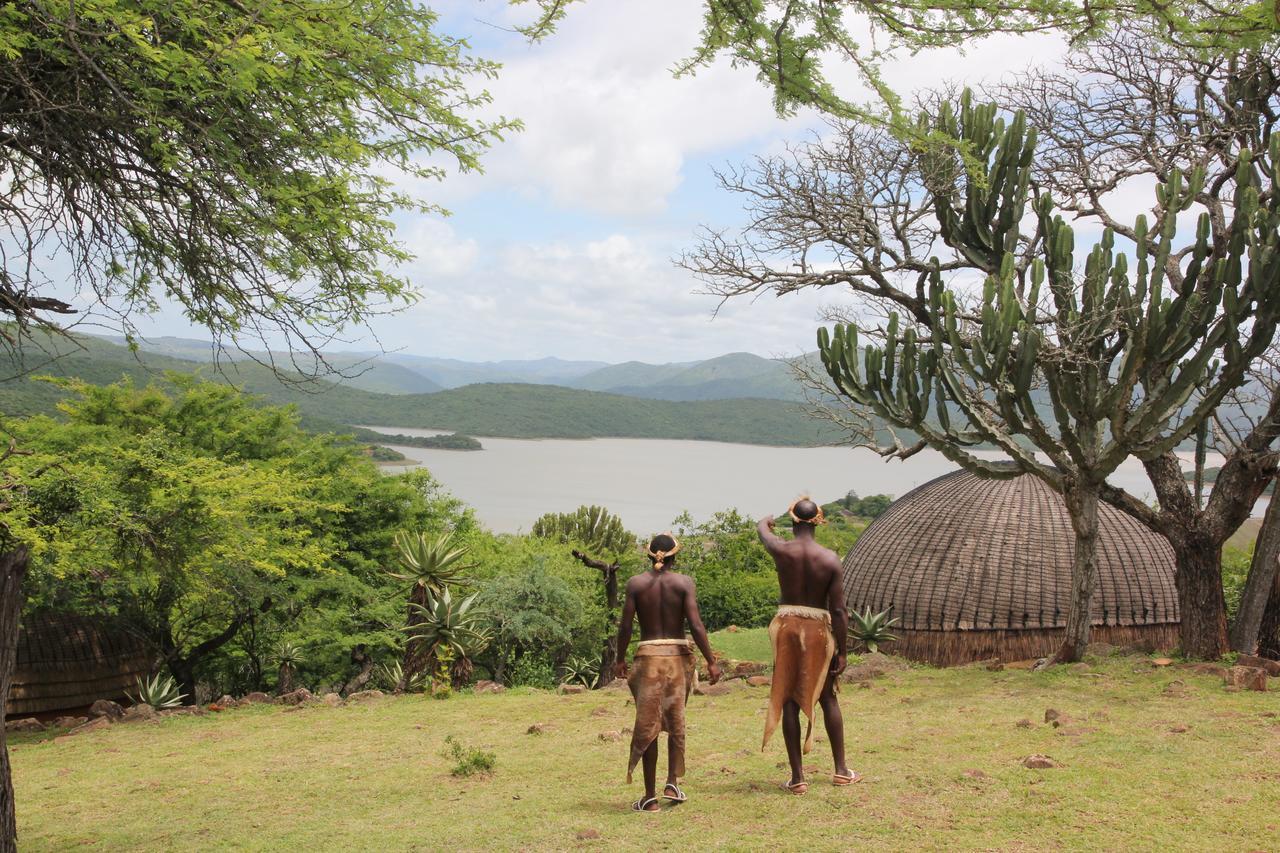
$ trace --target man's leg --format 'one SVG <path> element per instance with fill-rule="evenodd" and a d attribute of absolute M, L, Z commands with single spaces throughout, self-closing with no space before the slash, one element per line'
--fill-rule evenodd
<path fill-rule="evenodd" d="M 787 700 L 782 709 L 782 726 L 791 772 L 790 784 L 795 785 L 804 781 L 802 750 L 802 734 L 799 721 L 800 711 L 799 705 L 795 701 Z"/>
<path fill-rule="evenodd" d="M 846 763 L 843 720 L 841 711 L 835 691 L 835 678 L 829 676 L 819 699 L 819 703 L 822 710 L 826 732 L 831 746 L 836 775 L 847 777 L 852 775 Z"/>
<path fill-rule="evenodd" d="M 656 798 L 656 770 L 658 758 L 658 745 L 656 737 L 643 754 L 642 763 L 645 788 L 645 800 Z M 655 802 L 648 810 L 657 810 L 660 806 Z"/>

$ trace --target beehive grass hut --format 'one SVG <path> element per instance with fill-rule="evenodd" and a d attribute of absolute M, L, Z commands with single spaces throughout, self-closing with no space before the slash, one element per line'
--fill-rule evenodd
<path fill-rule="evenodd" d="M 135 686 L 137 678 L 150 673 L 153 661 L 144 644 L 135 637 L 93 619 L 73 614 L 36 613 L 24 616 L 19 628 L 16 661 L 6 712 L 9 717 L 32 715 L 82 707 L 102 698 L 118 699 Z"/>
<path fill-rule="evenodd" d="M 844 589 L 849 610 L 889 610 L 900 621 L 890 630 L 899 640 L 884 647 L 889 653 L 937 665 L 952 665 L 993 658 L 1021 660 L 1051 655 L 1065 636 L 1075 538 L 1063 497 L 1032 474 L 1003 480 L 982 479 L 962 470 L 931 480 L 900 498 L 867 528 L 844 559 Z M 1120 511 L 1104 504 L 1100 507 L 1098 545 L 1099 576 L 1092 609 L 1091 642 L 1171 648 L 1177 644 L 1178 611 L 1174 555 L 1166 540 Z"/>

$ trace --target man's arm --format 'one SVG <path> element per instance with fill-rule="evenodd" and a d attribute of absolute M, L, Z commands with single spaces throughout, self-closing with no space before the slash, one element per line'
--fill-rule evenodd
<path fill-rule="evenodd" d="M 715 661 L 706 630 L 701 618 L 696 599 L 696 587 L 693 581 L 690 577 L 685 592 L 685 617 L 688 622 L 693 639 L 707 661 L 709 683 L 714 684 L 719 681 L 721 674 L 720 668 Z"/>
<path fill-rule="evenodd" d="M 627 652 L 631 637 L 635 612 L 634 590 L 632 584 L 628 582 L 625 589 L 625 598 L 619 623 L 616 641 L 616 649 L 617 657 L 615 665 L 615 677 L 622 678 L 627 678 Z"/>
<path fill-rule="evenodd" d="M 757 526 L 757 531 L 760 539 L 769 553 L 776 553 L 782 549 L 786 541 L 778 537 L 774 531 L 775 525 L 775 518 L 771 515 L 760 520 Z"/>
<path fill-rule="evenodd" d="M 833 553 L 830 559 L 834 564 L 828 594 L 828 609 L 831 615 L 831 625 L 837 648 L 837 654 L 831 665 L 830 673 L 833 677 L 841 674 L 847 666 L 847 646 L 848 616 L 842 582 L 842 565 Z"/>

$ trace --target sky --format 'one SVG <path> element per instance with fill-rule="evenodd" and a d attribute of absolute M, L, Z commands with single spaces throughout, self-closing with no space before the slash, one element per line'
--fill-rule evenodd
<path fill-rule="evenodd" d="M 468 37 L 476 54 L 503 63 L 499 78 L 487 84 L 497 113 L 522 118 L 526 129 L 495 145 L 483 158 L 484 171 L 413 187 L 421 196 L 450 210 L 451 216 L 402 215 L 397 220 L 398 236 L 417 257 L 400 270 L 421 294 L 420 301 L 397 315 L 376 318 L 370 328 L 385 349 L 475 361 L 544 358 L 655 362 L 692 361 L 739 350 L 773 358 L 813 350 L 819 310 L 840 296 L 808 293 L 728 302 L 697 293 L 698 283 L 672 259 L 695 245 L 699 227 L 731 228 L 743 218 L 738 200 L 717 187 L 713 170 L 779 151 L 824 127 L 814 112 L 780 120 L 755 72 L 721 63 L 690 78 L 674 79 L 670 69 L 694 50 L 700 26 L 700 4 L 691 0 L 592 0 L 574 5 L 554 36 L 533 46 L 509 28 L 530 13 L 496 1 L 449 0 L 437 4 L 443 32 Z M 975 84 L 1059 56 L 1063 47 L 1051 37 L 989 39 L 961 55 L 951 50 L 922 54 L 891 64 L 886 78 L 900 92 L 952 82 Z M 151 317 L 134 319 L 143 336 L 208 337 L 168 306 Z M 352 339 L 335 349 L 370 349 L 373 338 Z M 855 93 L 856 80 L 849 76 L 842 94 Z"/>

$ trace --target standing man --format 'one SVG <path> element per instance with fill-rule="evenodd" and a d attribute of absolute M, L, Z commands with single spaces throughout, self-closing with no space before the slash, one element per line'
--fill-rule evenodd
<path fill-rule="evenodd" d="M 793 503 L 788 512 L 792 520 L 793 541 L 786 541 L 775 535 L 773 515 L 762 519 L 757 526 L 760 539 L 775 561 L 780 587 L 780 606 L 768 629 L 775 659 L 770 698 L 762 746 L 763 750 L 781 718 L 792 777 L 782 787 L 796 795 L 808 792 L 801 755 L 811 750 L 814 703 L 820 704 L 834 760 L 833 784 L 840 786 L 859 781 L 861 777 L 848 768 L 845 756 L 843 720 L 836 695 L 837 679 L 846 666 L 847 617 L 842 588 L 842 564 L 835 553 L 815 542 L 816 525 L 826 522 L 821 508 L 806 496 Z M 803 710 L 809 721 L 802 749 L 798 714 Z"/>
<path fill-rule="evenodd" d="M 714 659 L 698 609 L 694 584 L 690 577 L 669 571 L 681 546 L 669 533 L 654 537 L 646 551 L 654 566 L 628 580 L 617 640 L 619 660 L 615 670 L 617 676 L 627 678 L 636 708 L 627 777 L 630 784 L 635 765 L 643 758 L 645 796 L 631 805 L 634 811 L 656 812 L 661 808 L 656 794 L 657 738 L 662 731 L 668 732 L 668 774 L 662 797 L 676 804 L 688 800 L 678 783 L 685 770 L 685 705 L 694 682 L 695 670 L 692 649 L 684 631 L 686 620 L 694 642 L 707 660 L 709 682 L 715 684 L 722 674 Z M 626 655 L 631 636 L 633 618 L 639 616 L 641 639 L 636 652 L 633 669 L 628 677 Z"/>

